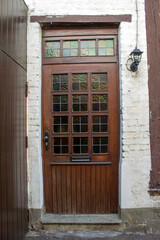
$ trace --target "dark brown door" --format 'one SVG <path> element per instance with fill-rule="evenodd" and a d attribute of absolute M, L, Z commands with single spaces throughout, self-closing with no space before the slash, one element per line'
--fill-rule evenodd
<path fill-rule="evenodd" d="M 60 61 L 56 54 L 56 59 L 53 57 L 53 64 L 43 64 L 43 71 L 42 100 L 42 110 L 43 114 L 42 119 L 43 126 L 42 130 L 43 144 L 44 190 L 45 204 L 46 212 L 64 214 L 79 213 L 83 214 L 88 213 L 116 213 L 118 209 L 118 146 L 119 130 L 118 109 L 118 97 L 117 62 L 107 63 L 87 63 L 89 58 L 82 57 L 83 63 L 65 63 L 69 57 L 63 58 L 63 63 L 54 62 L 55 61 Z M 62 54 L 64 49 L 60 50 L 58 54 Z M 55 47 L 58 48 L 57 40 L 56 42 Z M 95 46 L 92 41 L 91 47 Z M 81 49 L 78 49 L 79 53 L 81 53 Z M 79 61 L 77 56 L 75 60 Z M 93 50 L 90 54 L 94 54 Z M 75 43 L 71 46 L 76 46 Z"/>

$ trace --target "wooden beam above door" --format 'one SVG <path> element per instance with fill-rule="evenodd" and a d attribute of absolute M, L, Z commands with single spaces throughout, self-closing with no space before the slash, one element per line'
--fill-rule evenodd
<path fill-rule="evenodd" d="M 50 16 L 31 16 L 30 21 L 33 22 L 38 22 L 44 24 L 62 23 L 107 23 L 118 24 L 121 22 L 131 22 L 131 15 L 109 15 L 103 16 L 105 15 L 93 16 L 79 15 L 61 16 L 54 16 L 48 15 Z"/>

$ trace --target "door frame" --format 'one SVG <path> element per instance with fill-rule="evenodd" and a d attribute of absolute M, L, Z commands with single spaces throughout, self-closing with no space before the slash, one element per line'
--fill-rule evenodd
<path fill-rule="evenodd" d="M 120 135 L 120 115 L 119 110 L 120 100 L 119 81 L 119 75 L 118 56 L 118 39 L 116 36 L 116 57 L 113 58 L 113 57 L 106 59 L 104 58 L 99 61 L 102 62 L 112 62 L 116 63 L 117 68 L 116 72 L 117 88 L 117 93 L 118 104 L 117 102 L 118 110 L 117 108 L 118 114 L 117 113 L 118 119 L 117 118 L 118 123 L 118 131 L 119 137 Z M 75 31 L 78 35 L 78 33 L 73 25 L 72 25 L 68 27 L 64 27 L 58 30 L 58 32 L 57 32 L 57 28 L 51 29 L 49 30 L 44 28 L 43 31 L 43 38 L 50 37 L 48 38 L 51 39 L 51 35 L 53 35 L 53 33 L 55 37 L 56 31 L 57 33 L 57 37 L 62 35 L 65 36 L 65 32 L 68 31 Z M 43 110 L 43 100 L 44 96 L 43 89 L 43 70 L 42 73 L 42 118 L 42 151 L 43 171 L 43 178 L 44 178 L 44 172 L 46 171 L 44 161 L 44 143 L 43 139 L 44 135 L 43 122 L 44 111 Z M 113 35 L 113 33 L 116 35 L 118 35 L 118 31 L 117 27 L 114 26 L 113 29 L 110 25 L 110 27 L 104 26 L 102 24 L 102 28 L 105 33 L 105 34 L 109 34 Z M 45 191 L 49 192 L 49 189 L 46 190 L 45 181 L 45 179 L 42 180 L 44 181 L 44 206 L 47 211 L 49 211 L 51 210 L 47 208 L 48 203 L 45 197 Z M 43 60 L 42 64 L 45 65 L 51 64 L 51 59 L 45 59 L 43 56 Z M 120 141 L 118 141 L 117 146 L 118 144 L 117 157 L 119 163 L 120 147 Z M 89 26 L 83 26 L 79 25 L 79 29 L 83 29 L 84 33 L 85 35 L 88 27 Z M 44 53 L 44 39 L 43 39 L 43 43 L 42 50 Z M 101 31 L 101 28 L 100 30 L 96 29 L 95 31 Z M 73 63 L 73 60 L 70 60 L 70 63 Z M 119 179 L 119 171 L 118 174 L 117 179 Z M 59 64 L 59 59 L 56 63 Z M 49 166 L 47 166 L 47 169 L 51 167 Z M 119 166 L 117 162 L 117 167 Z M 118 190 L 118 194 L 119 196 L 119 192 Z M 119 138 L 118 140 L 120 140 L 120 137 Z M 52 63 L 52 64 L 56 64 L 54 63 Z M 119 204 L 118 201 L 117 204 Z M 119 190 L 119 185 L 118 188 Z"/>

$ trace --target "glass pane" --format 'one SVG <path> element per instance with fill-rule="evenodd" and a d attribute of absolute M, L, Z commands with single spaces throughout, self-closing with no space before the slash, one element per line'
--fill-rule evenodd
<path fill-rule="evenodd" d="M 101 111 L 107 111 L 108 103 L 107 105 L 108 101 L 108 95 L 106 94 L 95 94 L 93 95 L 92 96 L 92 110 L 93 112 L 98 111 L 98 112 Z"/>
<path fill-rule="evenodd" d="M 88 116 L 82 116 L 81 119 L 81 123 L 87 123 L 88 125 Z"/>
<path fill-rule="evenodd" d="M 93 154 L 101 154 L 108 153 L 108 137 L 93 137 Z"/>
<path fill-rule="evenodd" d="M 78 56 L 78 42 L 77 40 L 73 41 L 69 41 L 71 40 L 67 41 L 63 41 L 63 57 L 68 57 L 73 56 L 71 57 Z"/>
<path fill-rule="evenodd" d="M 88 80 L 88 75 L 86 74 L 72 74 L 72 90 L 87 90 L 88 88 L 87 84 Z"/>
<path fill-rule="evenodd" d="M 88 108 L 87 104 L 82 104 L 81 103 L 80 108 L 81 106 L 80 111 L 85 111 L 85 113 L 88 109 Z"/>
<path fill-rule="evenodd" d="M 100 146 L 93 146 L 93 153 L 100 153 Z"/>
<path fill-rule="evenodd" d="M 93 130 L 91 131 L 96 132 L 107 132 L 108 130 L 108 116 L 93 116 L 92 120 L 93 122 L 92 124 Z"/>
<path fill-rule="evenodd" d="M 73 145 L 80 145 L 80 138 L 76 137 L 74 138 L 73 139 Z"/>
<path fill-rule="evenodd" d="M 74 112 L 78 111 L 76 112 L 87 111 L 88 109 L 88 95 L 72 95 L 72 111 Z"/>
<path fill-rule="evenodd" d="M 92 90 L 107 90 L 107 73 L 93 73 L 91 74 L 92 86 Z"/>
<path fill-rule="evenodd" d="M 53 132 L 56 133 L 60 133 L 60 125 L 54 125 L 53 128 Z"/>
<path fill-rule="evenodd" d="M 60 112 L 60 104 L 53 104 L 53 112 Z"/>
<path fill-rule="evenodd" d="M 93 125 L 93 132 L 100 132 L 99 129 L 99 125 Z"/>
<path fill-rule="evenodd" d="M 62 140 L 62 145 L 68 145 L 68 138 L 67 137 L 63 137 Z"/>
<path fill-rule="evenodd" d="M 60 138 L 54 138 L 54 145 L 60 145 Z"/>
<path fill-rule="evenodd" d="M 80 154 L 80 146 L 73 146 L 73 153 L 78 154 Z"/>
<path fill-rule="evenodd" d="M 98 55 L 101 56 L 113 56 L 114 54 L 114 40 L 112 39 L 104 39 L 106 40 L 102 39 L 104 40 L 98 40 Z"/>
<path fill-rule="evenodd" d="M 81 153 L 83 154 L 84 153 L 88 153 L 88 146 L 81 146 Z"/>
<path fill-rule="evenodd" d="M 66 95 L 54 95 L 53 98 L 53 111 L 56 112 L 64 112 L 68 111 L 68 96 Z"/>
<path fill-rule="evenodd" d="M 68 131 L 68 125 L 61 125 L 61 133 L 67 133 Z"/>
<path fill-rule="evenodd" d="M 81 125 L 81 132 L 88 132 L 88 125 Z"/>
<path fill-rule="evenodd" d="M 77 154 L 81 154 L 88 153 L 88 137 L 74 137 L 73 140 L 73 153 Z"/>
<path fill-rule="evenodd" d="M 50 42 L 46 42 L 45 45 L 45 57 L 60 57 L 60 41 L 54 41 Z"/>
<path fill-rule="evenodd" d="M 106 40 L 106 46 L 109 48 L 113 48 L 114 47 L 114 43 L 113 40 Z"/>
<path fill-rule="evenodd" d="M 100 138 L 98 137 L 94 137 L 93 140 L 93 145 L 97 145 L 98 144 L 99 146 L 100 142 Z"/>
<path fill-rule="evenodd" d="M 61 112 L 67 112 L 68 110 L 68 105 L 66 104 L 61 104 Z"/>
<path fill-rule="evenodd" d="M 68 152 L 68 146 L 62 146 L 62 154 L 67 154 Z"/>
<path fill-rule="evenodd" d="M 54 146 L 54 153 L 56 154 L 60 154 L 61 153 L 60 148 L 60 146 Z"/>
<path fill-rule="evenodd" d="M 68 138 L 66 137 L 54 137 L 53 140 L 54 147 L 53 148 L 54 154 L 68 154 Z"/>
<path fill-rule="evenodd" d="M 92 106 L 92 111 L 95 111 L 93 112 L 98 111 L 99 111 L 99 103 L 93 103 Z"/>
<path fill-rule="evenodd" d="M 53 50 L 51 49 L 46 49 L 45 52 L 45 57 L 50 58 L 48 57 L 53 57 Z"/>
<path fill-rule="evenodd" d="M 53 91 L 67 91 L 68 89 L 68 75 L 66 74 L 54 74 L 53 76 L 52 74 L 53 87 Z"/>
<path fill-rule="evenodd" d="M 101 137 L 101 143 L 106 145 L 107 143 L 108 145 L 108 137 Z"/>
<path fill-rule="evenodd" d="M 88 116 L 73 116 L 72 120 L 73 126 L 73 133 L 80 132 L 88 132 Z"/>
<path fill-rule="evenodd" d="M 96 41 L 94 40 L 81 40 L 80 49 L 80 56 L 96 56 Z"/>
<path fill-rule="evenodd" d="M 107 56 L 111 56 L 114 55 L 114 49 L 112 48 L 107 48 L 106 50 L 106 54 Z"/>
<path fill-rule="evenodd" d="M 64 103 L 68 103 L 68 96 L 66 95 L 62 95 L 61 98 L 61 102 Z"/>
<path fill-rule="evenodd" d="M 105 125 L 101 125 L 101 132 L 107 132 L 108 130 L 107 124 Z"/>
<path fill-rule="evenodd" d="M 101 153 L 108 153 L 108 146 L 101 146 Z"/>
<path fill-rule="evenodd" d="M 86 137 L 81 137 L 81 144 L 83 145 L 87 145 L 88 143 L 88 138 Z"/>
<path fill-rule="evenodd" d="M 80 132 L 80 125 L 73 125 L 73 133 Z"/>
<path fill-rule="evenodd" d="M 68 116 L 62 116 L 58 117 L 60 116 L 57 116 L 53 117 L 53 132 L 56 133 L 64 133 L 68 132 Z"/>

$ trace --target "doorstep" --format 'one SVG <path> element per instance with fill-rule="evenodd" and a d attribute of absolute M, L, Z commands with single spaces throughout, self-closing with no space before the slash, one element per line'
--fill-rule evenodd
<path fill-rule="evenodd" d="M 120 219 L 118 214 L 44 214 L 41 218 L 41 223 L 44 224 L 102 224 L 111 224 L 109 225 L 116 224 L 121 224 L 121 219 Z"/>

